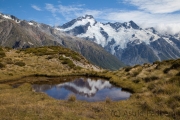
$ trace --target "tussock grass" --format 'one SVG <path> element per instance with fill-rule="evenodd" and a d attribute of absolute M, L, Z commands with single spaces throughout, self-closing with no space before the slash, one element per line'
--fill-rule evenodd
<path fill-rule="evenodd" d="M 26 65 L 24 62 L 20 61 L 18 62 L 13 63 L 16 65 L 21 66 L 21 67 Z"/>
<path fill-rule="evenodd" d="M 5 68 L 5 65 L 2 63 L 0 63 L 0 69 Z"/>
<path fill-rule="evenodd" d="M 73 61 L 68 58 L 62 57 L 58 58 L 62 61 L 62 64 L 67 64 L 70 68 L 74 68 L 75 66 L 76 65 L 72 62 Z"/>
<path fill-rule="evenodd" d="M 159 79 L 159 77 L 155 76 L 149 76 L 151 77 L 146 77 L 143 79 L 145 82 L 149 82 Z"/>
<path fill-rule="evenodd" d="M 176 60 L 171 60 L 160 62 L 155 62 L 151 64 L 138 65 L 133 67 L 124 68 L 117 71 L 95 71 L 79 66 L 82 69 L 73 69 L 68 67 L 68 62 L 61 64 L 65 60 L 70 60 L 76 65 L 74 68 L 78 67 L 74 62 L 75 60 L 80 61 L 77 59 L 82 57 L 75 54 L 78 58 L 70 56 L 75 53 L 68 53 L 70 50 L 60 50 L 63 48 L 53 47 L 39 48 L 41 49 L 35 48 L 29 49 L 17 52 L 14 50 L 5 51 L 6 56 L 1 59 L 1 63 L 6 65 L 4 68 L 0 70 L 0 119 L 74 119 L 124 119 L 143 120 L 147 119 L 160 120 L 167 120 L 171 119 L 180 120 L 180 80 L 179 73 L 180 69 L 179 67 L 180 59 Z M 41 79 L 23 78 L 22 80 L 18 81 L 21 76 L 37 75 L 35 77 L 42 76 L 51 77 L 50 82 L 54 77 L 63 76 L 82 75 L 87 76 L 100 77 L 105 78 L 115 85 L 123 88 L 123 90 L 127 90 L 132 92 L 130 99 L 122 101 L 112 101 L 108 98 L 102 102 L 98 102 L 90 103 L 76 100 L 76 98 L 72 97 L 65 101 L 52 99 L 45 94 L 33 92 L 30 84 L 23 84 L 17 88 L 13 88 L 7 84 L 19 82 L 20 83 L 26 82 L 30 83 L 39 81 L 40 82 L 48 80 L 46 79 Z M 23 61 L 26 65 L 21 67 L 13 64 L 18 61 Z M 84 64 L 88 64 L 85 60 L 79 59 Z M 168 68 L 167 72 L 163 71 Z M 76 102 L 68 102 L 72 100 Z M 10 64 L 7 61 L 9 58 Z"/>
<path fill-rule="evenodd" d="M 54 47 L 53 46 L 49 47 L 31 48 L 20 50 L 5 50 L 6 54 L 6 57 L 2 58 L 0 61 L 1 65 L 0 72 L 0 81 L 5 80 L 16 79 L 21 77 L 26 76 L 37 74 L 47 75 L 48 76 L 53 75 L 57 76 L 66 75 L 76 75 L 88 72 L 90 68 L 90 70 L 100 71 L 100 69 L 99 68 L 92 65 L 83 57 L 77 53 L 70 50 L 69 49 L 58 46 Z M 80 61 L 76 61 L 79 57 Z"/>
<path fill-rule="evenodd" d="M 4 52 L 3 48 L 0 47 L 0 58 L 2 58 L 6 56 L 5 52 Z"/>
<path fill-rule="evenodd" d="M 5 53 L 6 52 L 0 51 L 0 58 L 2 58 L 6 56 Z"/>
<path fill-rule="evenodd" d="M 105 102 L 108 104 L 110 104 L 112 100 L 108 97 L 106 97 Z"/>
<path fill-rule="evenodd" d="M 178 113 L 179 113 L 180 101 L 179 102 L 180 90 L 180 80 L 179 73 L 180 69 L 179 67 L 180 59 L 178 60 L 171 60 L 160 62 L 156 62 L 152 64 L 145 64 L 141 66 L 138 65 L 133 67 L 127 67 L 114 72 L 105 71 L 102 73 L 97 73 L 93 75 L 104 76 L 106 76 L 112 84 L 122 87 L 124 91 L 125 90 L 131 91 L 133 93 L 131 96 L 130 100 L 127 100 L 128 104 L 129 103 L 133 101 L 133 105 L 131 106 L 134 106 L 133 111 L 136 109 L 145 111 L 149 111 L 159 116 L 159 119 L 167 119 L 163 117 L 166 116 L 170 119 L 179 119 L 180 117 Z M 163 71 L 168 68 L 168 70 L 170 67 L 170 69 L 167 73 Z"/>
<path fill-rule="evenodd" d="M 70 57 L 75 60 L 79 61 L 83 59 L 84 59 L 80 54 L 71 50 L 67 48 L 65 48 L 61 46 L 49 46 L 45 47 L 33 48 L 29 48 L 21 51 L 24 51 L 26 53 L 30 53 L 34 54 L 38 56 L 50 55 L 52 55 L 47 58 L 51 59 L 54 57 L 52 56 L 58 54 L 60 55 L 64 55 L 68 57 Z"/>
<path fill-rule="evenodd" d="M 76 100 L 76 96 L 72 94 L 72 95 L 69 96 L 68 99 L 69 102 L 75 102 Z"/>
<path fill-rule="evenodd" d="M 128 72 L 133 68 L 129 67 L 125 67 L 124 70 L 126 72 Z"/>

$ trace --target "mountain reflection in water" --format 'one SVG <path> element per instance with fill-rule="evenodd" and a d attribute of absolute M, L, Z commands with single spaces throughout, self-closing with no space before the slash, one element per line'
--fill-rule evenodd
<path fill-rule="evenodd" d="M 77 97 L 75 98 L 79 100 L 92 101 L 90 102 L 97 101 L 102 101 L 106 99 L 108 96 L 111 100 L 115 101 L 120 100 L 124 100 L 129 98 L 131 94 L 127 92 L 123 91 L 121 91 L 121 88 L 116 87 L 109 83 L 109 81 L 106 81 L 101 79 L 95 80 L 91 78 L 78 78 L 73 81 L 55 85 L 50 85 L 46 84 L 40 85 L 35 84 L 33 85 L 33 89 L 37 92 L 43 92 L 56 99 L 67 99 L 69 95 L 73 94 Z"/>

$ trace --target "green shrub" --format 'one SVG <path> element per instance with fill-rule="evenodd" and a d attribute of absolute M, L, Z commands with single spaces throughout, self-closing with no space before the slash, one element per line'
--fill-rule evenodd
<path fill-rule="evenodd" d="M 18 50 L 17 49 L 16 53 L 20 53 L 22 51 Z"/>
<path fill-rule="evenodd" d="M 176 76 L 180 76 L 180 72 L 179 71 L 176 75 Z"/>
<path fill-rule="evenodd" d="M 126 67 L 124 68 L 125 72 L 129 72 L 132 68 L 130 67 Z"/>
<path fill-rule="evenodd" d="M 2 58 L 6 56 L 4 51 L 0 51 L 0 58 Z"/>
<path fill-rule="evenodd" d="M 83 68 L 79 66 L 76 66 L 75 68 L 74 66 L 74 70 L 81 70 Z"/>
<path fill-rule="evenodd" d="M 41 47 L 39 48 L 29 48 L 24 50 L 26 54 L 27 53 L 32 53 L 38 56 L 49 55 L 57 54 L 59 52 L 57 51 L 52 50 L 47 48 L 49 47 Z"/>
<path fill-rule="evenodd" d="M 59 60 L 62 60 L 63 62 L 63 64 L 69 64 L 69 66 L 72 66 L 70 67 L 75 66 L 71 63 L 69 62 L 71 61 L 67 61 L 66 58 L 63 57 L 64 54 L 65 56 L 73 59 L 74 60 L 79 61 L 84 58 L 79 54 L 78 53 L 66 48 L 64 48 L 60 46 L 47 46 L 49 47 L 45 46 L 47 47 L 32 48 L 24 49 L 20 51 L 24 51 L 26 53 L 31 53 L 37 55 L 37 56 L 50 55 L 47 59 L 52 59 L 52 56 L 59 55 L 60 55 Z"/>
<path fill-rule="evenodd" d="M 70 64 L 72 61 L 70 59 L 66 58 L 64 58 L 62 62 L 62 64 Z"/>
<path fill-rule="evenodd" d="M 5 61 L 6 59 L 6 64 L 14 64 L 12 59 L 10 58 L 6 58 Z"/>
<path fill-rule="evenodd" d="M 170 68 L 166 68 L 162 71 L 165 73 L 167 73 L 172 69 L 176 69 L 180 68 L 180 63 L 178 62 L 176 62 L 172 64 Z"/>
<path fill-rule="evenodd" d="M 7 47 L 4 48 L 9 51 L 10 50 L 13 48 Z"/>
<path fill-rule="evenodd" d="M 145 83 L 146 82 L 149 82 L 159 79 L 157 76 L 150 76 L 152 77 L 148 77 L 144 78 Z"/>
<path fill-rule="evenodd" d="M 0 51 L 3 51 L 2 47 L 0 47 Z"/>
<path fill-rule="evenodd" d="M 74 63 L 70 63 L 67 65 L 71 68 L 74 68 L 75 67 Z"/>
<path fill-rule="evenodd" d="M 165 74 L 169 72 L 171 69 L 172 68 L 165 68 L 163 71 Z"/>
<path fill-rule="evenodd" d="M 80 61 L 81 59 L 76 55 L 74 54 L 70 57 L 73 57 L 71 58 L 77 61 Z"/>
<path fill-rule="evenodd" d="M 180 63 L 175 63 L 169 68 L 174 69 L 180 68 Z"/>
<path fill-rule="evenodd" d="M 49 60 L 54 58 L 54 56 L 47 56 L 49 57 L 45 58 Z"/>
<path fill-rule="evenodd" d="M 162 62 L 158 61 L 154 61 L 156 62 L 153 62 L 153 64 L 160 64 Z"/>
<path fill-rule="evenodd" d="M 148 89 L 150 90 L 154 90 L 152 89 L 156 88 L 156 85 L 153 83 L 152 83 L 148 85 Z"/>
<path fill-rule="evenodd" d="M 171 78 L 168 82 L 169 83 L 174 84 L 178 86 L 180 86 L 180 76 L 175 76 Z"/>
<path fill-rule="evenodd" d="M 67 64 L 70 68 L 74 68 L 75 66 L 73 62 L 68 58 L 61 58 L 62 60 L 62 64 Z"/>
<path fill-rule="evenodd" d="M 59 60 L 64 60 L 65 58 L 63 56 L 59 56 Z"/>
<path fill-rule="evenodd" d="M 173 98 L 178 101 L 180 101 L 180 94 L 177 94 L 173 95 Z"/>
<path fill-rule="evenodd" d="M 133 80 L 134 83 L 139 83 L 141 81 L 138 79 Z"/>
<path fill-rule="evenodd" d="M 131 76 L 134 77 L 136 77 L 138 74 L 139 76 L 139 74 L 142 70 L 142 68 L 137 69 L 136 72 L 135 70 Z"/>
<path fill-rule="evenodd" d="M 13 73 L 9 73 L 9 76 L 13 76 Z"/>
<path fill-rule="evenodd" d="M 19 62 L 15 62 L 15 65 L 21 66 L 21 67 L 26 65 L 24 62 L 20 61 Z"/>
<path fill-rule="evenodd" d="M 156 69 L 160 69 L 160 65 L 159 64 L 154 68 Z"/>
<path fill-rule="evenodd" d="M 5 65 L 1 63 L 0 64 L 0 69 L 5 67 Z"/>

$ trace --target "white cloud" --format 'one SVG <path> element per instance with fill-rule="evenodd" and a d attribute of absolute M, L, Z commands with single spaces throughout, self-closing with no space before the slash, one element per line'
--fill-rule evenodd
<path fill-rule="evenodd" d="M 82 6 L 84 5 L 74 5 L 64 6 L 60 4 L 61 5 L 58 5 L 57 9 L 59 10 L 57 12 L 61 14 L 63 17 L 64 15 L 64 17 L 68 22 L 68 20 L 72 20 L 72 17 L 75 17 L 73 19 L 78 16 L 75 14 L 81 13 L 83 10 Z"/>
<path fill-rule="evenodd" d="M 180 0 L 124 0 L 126 3 L 131 4 L 136 6 L 141 10 L 142 10 L 152 13 L 172 13 L 178 11 L 180 11 Z"/>
<path fill-rule="evenodd" d="M 180 32 L 180 14 L 153 14 L 142 11 L 111 11 L 110 13 L 106 12 L 106 15 L 100 15 L 99 17 L 103 19 L 106 19 L 106 21 L 121 22 L 126 22 L 132 20 L 136 23 L 141 27 L 144 28 L 151 27 L 155 27 L 158 31 L 163 33 L 167 32 L 168 33 L 175 34 L 179 32 Z"/>
<path fill-rule="evenodd" d="M 175 34 L 180 32 L 180 23 L 176 24 L 172 24 L 174 23 L 170 24 L 157 24 L 159 25 L 155 26 L 156 30 L 163 34 L 167 33 L 170 34 Z"/>
<path fill-rule="evenodd" d="M 143 28 L 150 27 L 154 27 L 161 32 L 168 32 L 174 34 L 178 32 L 180 32 L 180 25 L 179 27 L 180 21 L 180 13 L 176 13 L 171 14 L 167 13 L 158 13 L 149 12 L 141 10 L 130 10 L 110 9 L 87 9 L 83 6 L 85 5 L 73 5 L 65 6 L 61 4 L 56 6 L 55 6 L 51 4 L 46 4 L 46 9 L 51 12 L 54 16 L 55 17 L 57 17 L 56 14 L 60 14 L 61 15 L 65 18 L 66 22 L 76 18 L 80 16 L 83 16 L 87 14 L 89 15 L 93 15 L 96 20 L 102 22 L 127 22 L 131 20 L 132 20 L 136 23 L 141 27 Z M 135 2 L 140 1 L 138 2 L 143 1 L 143 0 L 128 0 L 132 2 L 133 1 Z M 169 1 L 167 0 L 160 0 L 163 1 Z M 144 0 L 145 1 L 147 1 L 148 0 Z M 155 0 L 150 0 L 153 1 Z"/>
<path fill-rule="evenodd" d="M 55 15 L 55 13 L 56 13 L 58 9 L 54 7 L 54 5 L 46 3 L 46 5 L 45 9 L 46 9 Z"/>
<path fill-rule="evenodd" d="M 67 6 L 59 5 L 59 12 L 64 13 L 68 13 L 76 11 L 81 11 L 83 9 L 77 6 Z"/>
<path fill-rule="evenodd" d="M 55 25 L 53 26 L 60 25 L 58 24 L 62 21 L 61 20 L 57 15 L 56 12 L 57 14 L 58 10 L 53 4 L 46 3 L 45 6 L 46 4 L 45 9 L 52 13 L 52 16 L 55 18 L 53 19 L 50 17 L 49 16 L 49 21 L 51 21 L 51 25 Z"/>
<path fill-rule="evenodd" d="M 42 11 L 43 10 L 39 7 L 35 5 L 31 5 L 32 8 L 38 11 Z"/>
<path fill-rule="evenodd" d="M 95 18 L 100 18 L 100 15 L 102 18 L 103 13 L 104 15 L 103 11 L 97 10 L 83 9 L 82 11 L 78 12 L 77 11 L 74 15 L 77 17 L 84 15 L 91 15 Z"/>

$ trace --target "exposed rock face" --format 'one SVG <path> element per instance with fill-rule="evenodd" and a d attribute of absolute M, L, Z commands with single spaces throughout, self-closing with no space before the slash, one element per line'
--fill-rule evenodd
<path fill-rule="evenodd" d="M 0 23 L 0 44 L 3 46 L 11 47 L 16 48 L 24 48 L 40 46 L 47 45 L 60 45 L 60 44 L 56 42 L 53 38 L 54 37 L 49 36 L 46 34 L 42 32 L 36 27 L 29 25 L 26 21 L 22 21 L 19 23 L 17 23 L 11 20 L 5 20 L 1 22 Z"/>

